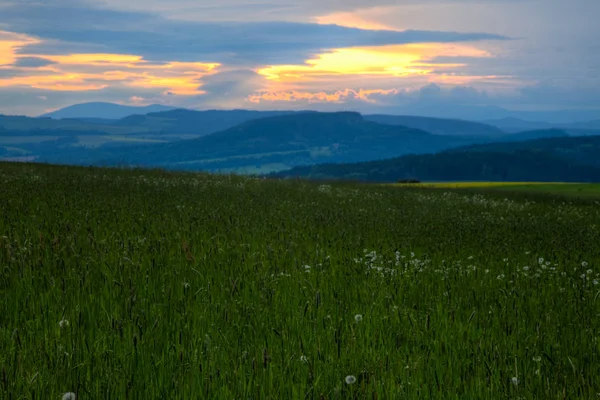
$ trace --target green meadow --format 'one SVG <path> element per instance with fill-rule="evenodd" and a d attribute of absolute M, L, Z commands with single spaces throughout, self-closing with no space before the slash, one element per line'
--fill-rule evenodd
<path fill-rule="evenodd" d="M 562 190 L 503 188 L 501 192 L 486 188 L 456 189 L 268 180 L 250 177 L 0 163 L 0 399 L 60 399 L 63 393 L 73 392 L 83 399 L 594 399 L 600 395 L 600 208 L 594 196 L 564 196 Z"/>

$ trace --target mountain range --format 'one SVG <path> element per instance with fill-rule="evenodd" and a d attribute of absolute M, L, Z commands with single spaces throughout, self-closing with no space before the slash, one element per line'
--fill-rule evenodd
<path fill-rule="evenodd" d="M 522 158 L 526 152 L 557 157 L 549 148 L 514 150 L 516 144 L 551 138 L 568 142 L 575 136 L 600 135 L 598 121 L 571 124 L 561 129 L 553 129 L 555 124 L 511 119 L 492 120 L 486 123 L 454 119 L 391 115 L 363 115 L 353 112 L 324 113 L 311 111 L 188 110 L 179 108 L 151 113 L 153 107 L 128 109 L 117 106 L 121 113 L 141 112 L 116 119 L 105 118 L 107 114 L 89 114 L 76 118 L 0 116 L 0 159 L 84 165 L 122 165 L 174 169 L 263 174 L 319 164 L 338 165 L 344 172 L 340 177 L 352 174 L 348 165 L 361 169 L 364 162 L 384 163 L 377 168 L 386 171 L 388 159 L 397 160 L 399 156 L 421 157 L 429 164 L 442 165 L 436 160 L 457 158 L 474 161 L 484 155 L 503 153 L 510 165 L 533 169 L 530 164 L 514 161 L 513 157 Z M 90 103 L 68 108 L 54 115 L 77 115 L 98 103 Z M 309 174 L 304 170 L 291 170 L 304 176 L 326 175 L 315 167 Z M 585 152 L 583 146 L 574 151 L 584 159 L 593 158 L 594 154 Z M 518 125 L 535 128 L 515 132 Z M 419 172 L 419 177 L 428 177 L 427 173 Z M 411 170 L 400 175 L 412 175 Z M 445 171 L 454 171 L 449 165 Z"/>
<path fill-rule="evenodd" d="M 510 110 L 496 106 L 471 106 L 447 104 L 425 104 L 416 103 L 408 106 L 381 108 L 386 114 L 418 116 L 428 118 L 459 120 L 480 121 L 504 130 L 526 130 L 566 127 L 566 125 L 595 120 L 594 128 L 587 127 L 578 129 L 600 129 L 600 110 L 588 110 L 582 109 L 542 111 L 524 111 Z M 140 115 L 171 110 L 175 107 L 161 105 L 139 106 L 130 106 L 111 103 L 94 102 L 73 105 L 40 116 L 58 119 L 72 118 L 79 119 L 120 119 L 132 115 Z"/>
<path fill-rule="evenodd" d="M 429 153 L 463 145 L 484 142 L 489 140 L 484 136 L 435 135 L 422 130 L 405 126 L 379 124 L 365 119 L 360 114 L 351 112 L 327 113 L 305 112 L 254 119 L 225 130 L 193 139 L 162 144 L 122 148 L 100 149 L 74 153 L 68 159 L 66 154 L 54 154 L 41 158 L 45 161 L 57 162 L 67 159 L 70 163 L 83 164 L 90 162 L 103 165 L 126 164 L 141 166 L 157 166 L 165 168 L 196 169 L 215 171 L 225 171 L 242 170 L 246 172 L 255 172 L 267 169 L 283 169 L 298 165 L 314 164 L 321 162 L 352 162 L 378 159 L 412 153 Z"/>

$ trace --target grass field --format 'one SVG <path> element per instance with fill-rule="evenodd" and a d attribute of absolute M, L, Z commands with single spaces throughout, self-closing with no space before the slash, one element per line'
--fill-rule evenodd
<path fill-rule="evenodd" d="M 459 189 L 470 190 L 475 189 L 483 192 L 488 190 L 492 191 L 532 193 L 533 194 L 543 194 L 574 197 L 596 197 L 600 198 L 600 184 L 576 183 L 570 183 L 526 182 L 441 182 L 439 183 L 401 184 L 392 184 L 392 186 L 401 187 L 415 187 L 439 189 Z"/>
<path fill-rule="evenodd" d="M 237 177 L 0 163 L 0 399 L 57 399 L 65 392 L 77 392 L 80 399 L 557 399 L 598 399 L 600 368 L 600 209 L 594 199 L 565 200 L 563 196 L 492 195 L 485 192 L 350 184 L 322 184 Z"/>

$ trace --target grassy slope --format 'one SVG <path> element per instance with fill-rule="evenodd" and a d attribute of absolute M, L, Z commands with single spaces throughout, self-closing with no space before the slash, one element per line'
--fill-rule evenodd
<path fill-rule="evenodd" d="M 600 212 L 593 201 L 566 202 L 551 196 L 533 198 L 520 194 L 501 196 L 351 184 L 328 185 L 158 172 L 0 164 L 0 341 L 0 398 L 58 398 L 61 392 L 77 391 L 82 398 L 256 399 L 329 398 L 490 398 L 593 398 L 600 390 L 598 340 L 600 308 L 597 297 L 600 261 Z M 358 377 L 354 385 L 343 383 L 348 374 Z"/>
<path fill-rule="evenodd" d="M 600 184 L 578 183 L 567 183 L 557 182 L 553 183 L 541 182 L 442 182 L 438 183 L 404 184 L 389 184 L 392 186 L 404 188 L 416 187 L 433 189 L 446 190 L 452 189 L 484 192 L 491 193 L 496 192 L 512 194 L 521 193 L 535 195 L 558 196 L 562 196 L 570 198 L 579 198 L 600 199 Z"/>

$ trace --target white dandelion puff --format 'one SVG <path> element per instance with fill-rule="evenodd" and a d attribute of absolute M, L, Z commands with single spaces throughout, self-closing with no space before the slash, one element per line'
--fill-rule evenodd
<path fill-rule="evenodd" d="M 584 260 L 581 264 L 583 268 L 584 266 L 584 268 L 588 266 L 588 263 L 585 261 Z"/>
<path fill-rule="evenodd" d="M 62 328 L 60 329 L 65 328 L 69 326 L 69 321 L 63 318 L 60 322 L 59 320 L 59 327 Z"/>
<path fill-rule="evenodd" d="M 518 378 L 516 377 L 512 377 L 511 380 L 512 384 L 516 386 L 518 386 L 519 382 Z"/>
<path fill-rule="evenodd" d="M 76 400 L 76 394 L 72 392 L 68 392 L 63 394 L 61 400 Z"/>
<path fill-rule="evenodd" d="M 354 318 L 357 323 L 361 322 L 363 318 L 364 317 L 360 314 L 356 314 Z"/>
<path fill-rule="evenodd" d="M 503 280 L 505 277 L 505 275 L 503 274 L 501 274 L 497 276 L 498 281 L 499 280 Z"/>
<path fill-rule="evenodd" d="M 355 383 L 357 379 L 356 378 L 355 376 L 351 375 L 347 376 L 346 376 L 345 380 L 346 384 L 350 385 Z"/>

